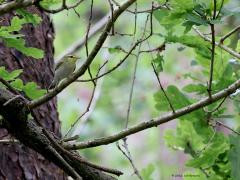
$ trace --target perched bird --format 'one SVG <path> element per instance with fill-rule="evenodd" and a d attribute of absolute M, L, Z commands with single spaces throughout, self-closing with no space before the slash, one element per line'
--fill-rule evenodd
<path fill-rule="evenodd" d="M 76 62 L 79 58 L 79 57 L 72 55 L 67 55 L 58 63 L 56 65 L 55 69 L 54 78 L 51 84 L 48 89 L 52 89 L 53 88 L 60 83 L 60 81 L 67 77 L 73 73 L 76 67 Z"/>

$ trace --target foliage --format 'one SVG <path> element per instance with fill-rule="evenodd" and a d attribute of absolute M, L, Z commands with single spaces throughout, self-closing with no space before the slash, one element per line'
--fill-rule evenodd
<path fill-rule="evenodd" d="M 153 173 L 155 168 L 153 164 L 149 164 L 146 168 L 142 169 L 141 173 L 144 179 L 145 180 L 153 180 L 151 177 Z"/>
<path fill-rule="evenodd" d="M 218 132 L 208 124 L 209 119 L 206 117 L 210 116 L 210 120 L 220 117 L 227 109 L 222 107 L 215 112 L 209 113 L 200 110 L 181 117 L 176 130 L 176 133 L 172 130 L 165 131 L 165 139 L 168 146 L 176 150 L 180 150 L 192 156 L 192 159 L 188 160 L 186 165 L 205 172 L 201 176 L 205 174 L 210 179 L 239 179 L 239 170 L 237 137 L 229 136 L 230 142 L 225 134 Z M 222 8 L 221 1 L 217 1 L 217 13 L 219 10 L 219 17 L 215 19 L 212 18 L 213 12 L 213 1 L 191 1 L 193 0 L 184 1 L 172 0 L 170 2 L 172 10 L 159 10 L 154 13 L 155 17 L 161 25 L 167 30 L 163 36 L 166 43 L 179 43 L 183 45 L 187 48 L 193 48 L 195 55 L 195 65 L 202 67 L 202 78 L 207 79 L 210 73 L 211 48 L 211 44 L 205 41 L 191 32 L 192 26 L 201 26 L 205 27 L 211 24 L 218 24 L 223 22 L 226 13 L 221 13 Z M 187 77 L 192 79 L 195 84 L 187 84 L 181 91 L 173 86 L 168 86 L 166 92 L 174 108 L 178 109 L 186 106 L 200 99 L 201 95 L 207 95 L 207 84 L 200 82 L 191 72 Z M 226 87 L 236 80 L 232 66 L 228 63 L 232 57 L 228 54 L 217 48 L 215 53 L 215 59 L 213 79 L 213 91 L 216 92 Z M 160 111 L 171 111 L 169 104 L 163 92 L 161 91 L 155 94 L 156 108 Z M 208 106 L 207 109 L 212 111 L 220 102 Z M 188 97 L 189 93 L 197 95 L 195 99 Z M 184 29 L 184 32 L 176 32 L 180 29 Z"/>
<path fill-rule="evenodd" d="M 0 37 L 6 46 L 11 47 L 16 49 L 25 55 L 33 57 L 37 59 L 42 58 L 44 53 L 43 52 L 42 50 L 32 47 L 27 47 L 25 44 L 24 35 L 19 32 L 22 28 L 23 28 L 24 24 L 28 24 L 31 23 L 32 25 L 36 25 L 41 22 L 41 18 L 37 15 L 32 14 L 22 9 L 20 9 L 16 12 L 18 13 L 20 17 L 16 16 L 13 17 L 9 26 L 1 26 L 0 29 Z"/>
<path fill-rule="evenodd" d="M 209 34 L 212 25 L 218 28 L 214 37 L 218 43 L 222 36 L 231 29 L 226 28 L 229 18 L 237 19 L 239 22 L 240 12 L 239 8 L 231 9 L 229 4 L 234 1 L 236 7 L 239 2 L 233 0 L 225 1 L 217 0 L 215 9 L 213 0 L 158 0 L 158 3 L 162 4 L 164 8 L 154 10 L 152 23 L 154 32 L 142 49 L 150 49 L 150 46 L 159 47 L 159 44 L 164 44 L 167 48 L 150 51 L 145 54 L 141 54 L 136 77 L 136 82 L 134 91 L 137 98 L 134 96 L 131 109 L 130 124 L 138 123 L 138 119 L 154 116 L 159 116 L 167 112 L 172 112 L 190 105 L 209 95 L 209 79 L 211 72 L 212 44 L 206 41 L 195 32 L 193 28 L 198 28 L 207 37 L 212 38 Z M 238 101 L 230 99 L 222 104 L 222 99 L 216 102 L 188 114 L 178 117 L 176 129 L 164 129 L 164 142 L 170 149 L 184 153 L 188 157 L 183 174 L 184 179 L 209 179 L 213 180 L 240 179 L 239 167 L 240 163 L 238 152 L 240 148 L 239 137 L 234 135 L 234 131 L 229 128 L 231 134 L 218 130 L 219 125 L 219 119 L 228 125 L 233 125 L 236 130 L 239 124 L 239 113 L 240 109 Z M 136 49 L 129 57 L 130 60 L 125 62 L 114 71 L 105 77 L 100 98 L 92 115 L 81 135 L 82 139 L 95 136 L 106 136 L 116 132 L 116 129 L 121 130 L 126 119 L 127 106 L 129 97 L 129 83 L 133 76 L 131 68 L 138 53 Z M 39 59 L 43 57 L 43 51 L 34 47 L 27 47 L 21 29 L 27 24 L 36 26 L 41 22 L 41 18 L 20 8 L 12 19 L 9 26 L 0 26 L 0 37 L 6 46 L 14 48 L 26 55 Z M 60 53 L 73 41 L 80 36 L 84 38 L 84 30 L 83 25 L 87 26 L 88 18 L 79 20 L 76 12 L 85 12 L 90 2 L 71 10 L 53 15 L 53 19 L 56 25 L 56 39 L 55 44 L 56 52 Z M 159 129 L 152 135 L 150 129 L 144 136 L 144 140 L 138 137 L 132 140 L 134 149 L 137 157 L 137 166 L 142 167 L 140 173 L 145 180 L 154 180 L 158 169 L 162 174 L 166 173 L 162 168 L 167 167 L 171 171 L 168 165 L 160 165 L 154 162 L 146 166 L 142 162 L 149 158 L 149 161 L 156 161 L 157 152 L 161 150 L 159 146 Z M 64 94 L 60 94 L 59 107 L 64 133 L 80 115 L 79 109 L 83 112 L 84 107 L 88 105 L 86 93 L 93 84 L 81 86 L 77 85 Z M 236 64 L 231 64 L 230 60 L 235 58 L 219 47 L 215 47 L 212 85 L 211 94 L 215 93 L 226 88 L 239 78 L 239 69 L 236 69 Z M 104 53 L 108 54 L 109 63 L 105 66 L 110 69 L 116 65 L 132 42 L 132 38 L 123 35 L 119 39 L 117 35 L 108 39 L 106 51 L 100 51 L 91 66 L 92 75 L 85 73 L 84 78 L 88 79 L 98 71 Z M 28 82 L 24 84 L 20 77 L 22 70 L 7 71 L 4 67 L 0 67 L 0 77 L 9 82 L 11 86 L 20 91 L 30 98 L 35 99 L 45 94 L 46 90 L 41 89 L 33 82 Z M 83 151 L 87 157 L 95 161 L 107 160 L 106 154 L 114 154 L 116 159 L 110 162 L 117 166 L 121 166 L 129 171 L 129 167 L 112 147 L 103 150 L 99 148 Z M 134 22 L 128 15 L 114 28 L 125 33 L 132 32 Z M 151 64 L 155 67 L 161 81 L 166 82 L 163 86 L 166 91 L 156 90 L 157 84 L 152 82 L 156 80 L 153 74 Z M 61 5 L 62 0 L 44 0 L 40 2 L 42 7 L 50 9 Z M 137 17 L 138 21 L 137 26 L 136 39 L 140 37 L 139 35 L 142 30 L 143 23 L 148 14 L 140 13 Z M 236 47 L 234 51 L 239 52 L 240 45 L 239 41 L 233 46 L 236 40 L 232 36 L 224 41 L 224 46 Z M 95 39 L 88 41 L 90 51 L 94 45 Z M 147 7 L 148 1 L 140 1 L 138 5 Z M 102 1 L 96 1 L 97 6 L 102 8 Z M 85 51 L 80 51 L 81 56 L 85 56 Z M 190 69 L 185 68 L 185 64 L 189 65 Z M 171 173 L 167 172 L 169 176 L 163 178 L 168 179 Z M 216 17 L 213 16 L 216 7 Z M 81 97 L 79 102 L 76 96 Z M 181 76 L 178 81 L 177 75 Z"/>
<path fill-rule="evenodd" d="M 25 84 L 23 82 L 19 77 L 19 76 L 22 72 L 22 70 L 20 69 L 15 70 L 11 72 L 9 72 L 4 68 L 6 67 L 2 66 L 0 68 L 0 78 L 4 79 L 6 81 L 10 82 L 10 85 L 17 90 L 20 91 L 24 92 L 28 98 L 29 97 L 31 99 L 35 99 L 40 97 L 46 93 L 46 90 L 40 89 L 39 88 L 36 84 L 35 82 L 29 82 Z M 1 84 L 0 83 L 1 87 L 5 87 L 3 86 L 5 85 Z"/>
<path fill-rule="evenodd" d="M 230 144 L 231 148 L 228 155 L 230 156 L 228 157 L 231 165 L 231 177 L 235 180 L 236 178 L 236 180 L 240 178 L 239 167 L 240 169 L 240 161 L 238 152 L 240 151 L 240 145 L 239 138 L 236 136 L 231 135 L 230 137 L 229 135 Z"/>

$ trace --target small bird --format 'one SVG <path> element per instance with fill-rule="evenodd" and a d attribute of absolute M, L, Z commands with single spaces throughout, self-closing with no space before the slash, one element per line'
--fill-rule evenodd
<path fill-rule="evenodd" d="M 60 81 L 66 78 L 74 72 L 76 68 L 76 61 L 81 58 L 74 55 L 66 55 L 60 62 L 56 64 L 54 76 L 54 78 L 51 84 L 48 89 L 52 89 L 53 88 L 60 83 Z"/>

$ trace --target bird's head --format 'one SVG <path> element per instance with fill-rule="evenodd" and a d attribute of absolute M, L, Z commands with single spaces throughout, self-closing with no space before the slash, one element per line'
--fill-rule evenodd
<path fill-rule="evenodd" d="M 80 57 L 73 55 L 68 55 L 66 56 L 68 61 L 75 62 L 79 59 L 80 59 Z"/>

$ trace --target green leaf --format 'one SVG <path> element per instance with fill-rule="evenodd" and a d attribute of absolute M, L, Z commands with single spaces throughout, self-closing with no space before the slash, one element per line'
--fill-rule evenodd
<path fill-rule="evenodd" d="M 223 17 L 234 16 L 239 17 L 240 15 L 240 8 L 238 7 L 234 8 L 230 8 L 232 9 L 223 8 L 221 12 L 221 13 Z"/>
<path fill-rule="evenodd" d="M 193 93 L 194 92 L 198 94 L 202 94 L 206 93 L 207 87 L 202 84 L 190 84 L 186 85 L 184 88 L 183 86 L 183 90 L 189 93 Z"/>
<path fill-rule="evenodd" d="M 9 26 L 3 26 L 2 25 L 1 30 L 9 31 L 7 32 L 19 31 L 22 27 L 22 26 L 25 22 L 25 20 L 23 19 L 18 18 L 20 17 L 14 16 L 11 21 L 11 25 Z"/>
<path fill-rule="evenodd" d="M 163 9 L 160 11 L 161 10 L 155 11 L 154 12 L 154 17 L 158 20 L 160 24 L 164 24 L 164 21 L 163 23 L 165 17 L 166 18 L 168 15 L 169 17 L 169 11 L 164 9 Z"/>
<path fill-rule="evenodd" d="M 173 8 L 175 8 L 187 11 L 188 10 L 190 10 L 194 8 L 194 4 L 193 0 L 184 0 L 184 3 L 183 0 L 173 0 L 175 1 L 171 1 L 170 3 Z"/>
<path fill-rule="evenodd" d="M 6 38 L 4 39 L 11 38 L 17 38 L 22 37 L 25 35 L 19 34 L 12 34 L 9 32 L 5 30 L 1 30 L 0 28 L 0 35 L 1 39 L 2 39 Z"/>
<path fill-rule="evenodd" d="M 37 59 L 42 58 L 44 53 L 43 52 L 42 50 L 32 47 L 25 47 L 25 42 L 23 38 L 21 38 L 25 35 L 19 34 L 15 34 L 22 29 L 23 24 L 30 23 L 34 24 L 34 25 L 38 24 L 41 20 L 41 18 L 37 15 L 26 12 L 28 11 L 22 10 L 18 10 L 19 15 L 20 15 L 24 18 L 20 18 L 16 16 L 14 16 L 11 20 L 11 25 L 9 26 L 1 26 L 0 29 L 0 37 L 6 45 L 6 46 L 10 47 L 15 48 L 24 54 L 28 56 L 29 56 L 33 57 Z"/>
<path fill-rule="evenodd" d="M 190 171 L 188 171 L 184 172 L 183 177 L 184 180 L 206 180 L 206 176 L 199 170 L 195 170 L 194 172 Z"/>
<path fill-rule="evenodd" d="M 198 156 L 193 159 L 189 160 L 186 164 L 188 166 L 196 168 L 207 168 L 214 165 L 215 161 L 218 159 L 219 155 L 225 152 L 229 149 L 229 145 L 227 140 L 225 136 L 221 133 L 216 133 L 214 137 L 207 145 L 206 143 L 206 149 L 200 152 L 199 156 Z"/>
<path fill-rule="evenodd" d="M 42 0 L 41 2 L 40 0 L 40 5 L 44 7 L 44 8 L 48 8 L 52 6 L 56 5 L 63 2 L 61 1 L 63 0 Z"/>
<path fill-rule="evenodd" d="M 35 25 L 39 24 L 42 20 L 42 18 L 36 14 L 33 14 L 29 12 L 24 9 L 20 9 L 16 10 L 17 13 L 18 14 L 24 18 L 25 23 L 30 23 L 34 25 Z"/>
<path fill-rule="evenodd" d="M 17 79 L 10 83 L 11 86 L 20 91 L 22 91 L 22 90 L 24 86 L 23 81 L 21 79 Z"/>
<path fill-rule="evenodd" d="M 23 71 L 22 69 L 19 69 L 15 70 L 10 73 L 9 74 L 9 75 L 6 80 L 12 80 L 19 76 Z"/>
<path fill-rule="evenodd" d="M 191 48 L 195 48 L 193 49 L 197 52 L 195 53 L 201 54 L 201 55 L 210 59 L 211 56 L 209 55 L 210 53 L 210 44 L 205 41 L 201 38 L 197 36 L 184 35 L 180 36 L 175 36 L 170 34 L 166 37 L 166 41 L 169 42 L 176 43 L 180 43 Z"/>
<path fill-rule="evenodd" d="M 240 151 L 240 140 L 239 136 L 234 136 L 230 135 L 229 138 L 231 146 L 232 146 L 229 152 L 229 159 L 231 166 L 231 176 L 233 179 L 234 180 L 239 180 L 240 178 L 240 155 L 239 157 Z"/>
<path fill-rule="evenodd" d="M 32 47 L 25 47 L 25 41 L 23 39 L 19 38 L 20 39 L 4 39 L 4 41 L 8 47 L 12 47 L 15 48 L 24 54 L 28 56 L 30 56 L 37 59 L 43 58 L 44 54 L 44 51 L 40 49 Z"/>
<path fill-rule="evenodd" d="M 22 73 L 22 70 L 20 69 L 15 70 L 11 72 L 8 72 L 3 65 L 1 68 L 0 66 L 0 78 L 1 76 L 4 80 L 9 81 L 13 80 L 17 77 Z"/>
<path fill-rule="evenodd" d="M 186 16 L 186 20 L 191 22 L 195 25 L 199 26 L 202 25 L 206 25 L 204 26 L 208 25 L 208 21 L 204 19 L 203 19 L 199 16 L 196 15 L 192 13 L 188 13 Z"/>
<path fill-rule="evenodd" d="M 142 169 L 141 174 L 144 180 L 153 180 L 153 178 L 151 178 L 152 175 L 155 169 L 154 165 L 153 164 L 149 164 L 146 168 Z"/>
<path fill-rule="evenodd" d="M 112 54 L 121 52 L 121 48 L 122 50 L 121 46 L 117 46 L 113 48 L 108 48 L 109 53 Z"/>
<path fill-rule="evenodd" d="M 187 21 L 185 22 L 181 25 L 185 26 L 184 34 L 188 33 L 192 28 L 192 26 L 195 24 L 193 22 Z"/>
<path fill-rule="evenodd" d="M 171 102 L 171 103 L 174 107 L 174 108 L 178 109 L 186 106 L 190 104 L 191 104 L 191 102 L 184 94 L 180 92 L 176 86 L 170 85 L 172 86 L 168 86 L 166 93 Z M 154 95 L 155 103 L 156 101 L 156 106 L 154 107 L 160 111 L 167 111 L 171 110 L 169 103 L 166 98 L 163 92 L 161 90 Z"/>
<path fill-rule="evenodd" d="M 184 15 L 183 14 L 176 12 L 174 13 L 173 11 L 172 13 L 168 10 L 164 9 L 160 9 L 162 10 L 154 11 L 154 16 L 158 21 L 160 24 L 161 25 L 167 29 L 169 31 L 175 26 L 181 23 L 182 21 L 183 23 L 183 19 L 180 18 Z"/>
<path fill-rule="evenodd" d="M 185 151 L 185 153 L 194 154 L 194 151 L 196 151 L 204 147 L 204 138 L 203 138 L 198 134 L 197 133 L 193 125 L 193 122 L 186 120 L 181 120 L 183 121 L 179 121 L 176 133 L 172 130 L 166 130 L 164 134 L 164 138 L 167 145 L 173 149 L 178 150 Z"/>
<path fill-rule="evenodd" d="M 162 55 L 159 54 L 158 53 L 156 58 L 152 60 L 154 65 L 156 68 L 157 73 L 164 71 L 163 70 L 163 66 L 164 60 Z"/>
<path fill-rule="evenodd" d="M 27 94 L 26 95 L 32 99 L 36 99 L 44 95 L 44 93 L 45 95 L 47 91 L 43 89 L 38 89 L 40 88 L 36 85 L 37 84 L 33 82 L 29 82 L 23 87 L 23 91 Z"/>
<path fill-rule="evenodd" d="M 2 66 L 0 68 L 0 77 L 4 79 L 8 77 L 9 73 L 5 68 L 6 67 Z"/>

